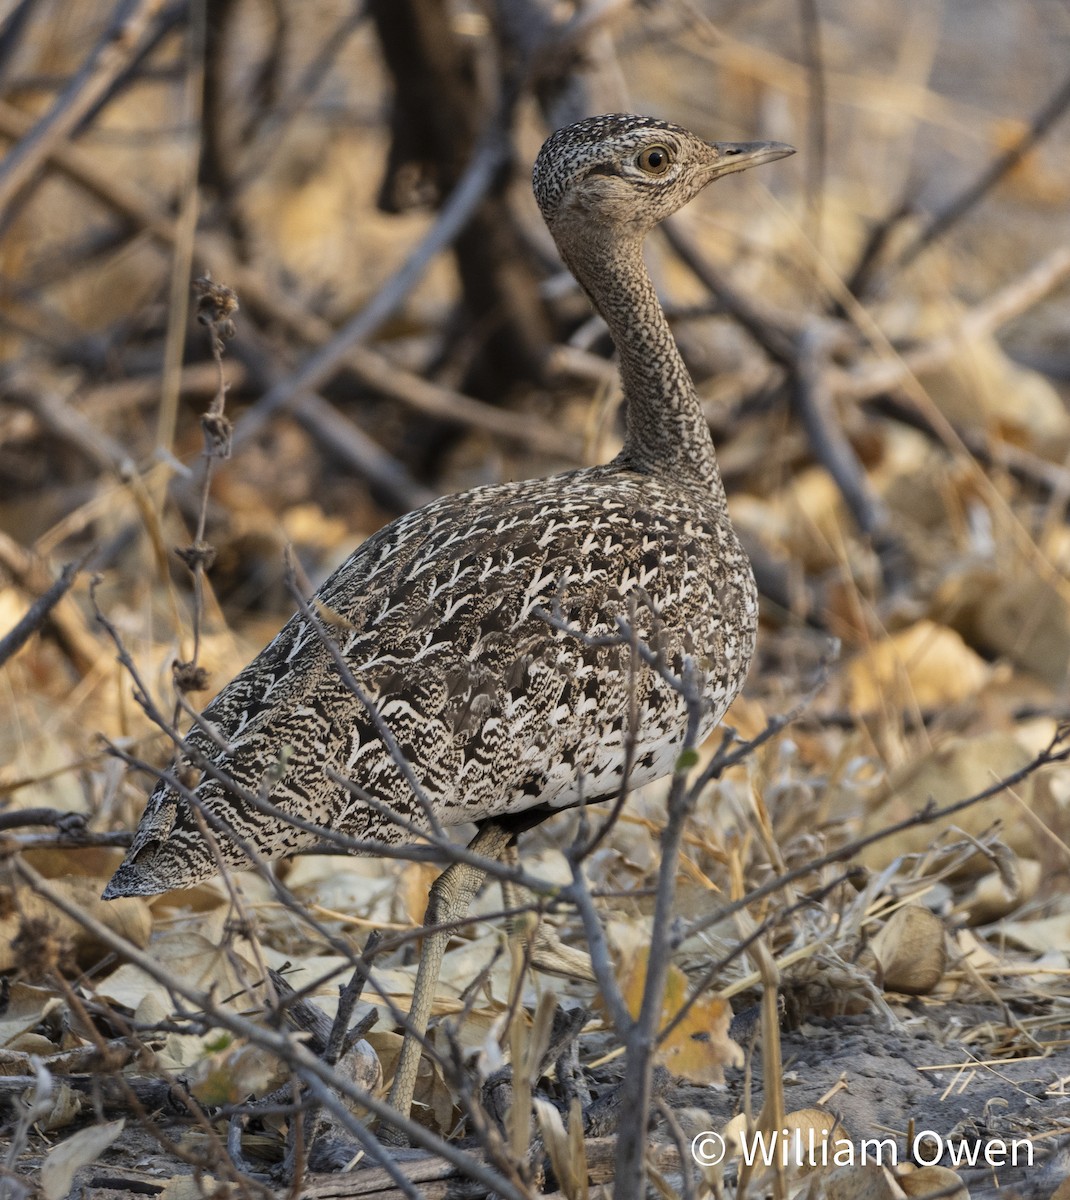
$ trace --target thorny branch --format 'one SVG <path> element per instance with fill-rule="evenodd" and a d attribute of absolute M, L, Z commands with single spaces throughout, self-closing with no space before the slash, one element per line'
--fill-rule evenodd
<path fill-rule="evenodd" d="M 227 386 L 223 364 L 224 343 L 235 336 L 234 314 L 238 311 L 238 298 L 232 289 L 207 277 L 194 280 L 193 288 L 197 296 L 196 313 L 198 322 L 207 328 L 211 354 L 219 374 L 216 392 L 201 422 L 204 441 L 202 482 L 196 530 L 192 544 L 178 550 L 179 556 L 192 573 L 194 594 L 193 615 L 193 651 L 190 661 L 174 663 L 174 682 L 178 695 L 207 688 L 207 673 L 198 663 L 200 652 L 204 606 L 205 575 L 215 559 L 215 550 L 205 540 L 208 506 L 215 464 L 230 457 L 233 427 L 225 412 Z"/>

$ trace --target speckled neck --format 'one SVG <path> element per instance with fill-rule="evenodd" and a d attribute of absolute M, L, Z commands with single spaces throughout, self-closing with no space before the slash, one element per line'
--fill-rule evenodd
<path fill-rule="evenodd" d="M 607 324 L 619 355 L 626 409 L 626 434 L 624 447 L 616 462 L 646 473 L 688 478 L 707 485 L 723 504 L 724 493 L 712 440 L 692 379 L 681 356 L 643 259 L 641 239 L 625 236 L 615 229 L 602 238 L 586 236 L 581 247 L 561 246 L 563 256 Z"/>

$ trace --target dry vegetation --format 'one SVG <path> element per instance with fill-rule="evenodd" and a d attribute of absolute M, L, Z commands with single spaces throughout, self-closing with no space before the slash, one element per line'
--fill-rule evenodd
<path fill-rule="evenodd" d="M 1070 953 L 1066 675 L 1070 659 L 1070 449 L 1068 313 L 1070 14 L 1058 3 L 663 0 L 652 3 L 305 3 L 16 0 L 0 20 L 0 380 L 0 634 L 0 745 L 0 1196 L 155 1195 L 584 1195 L 613 1179 L 617 1135 L 645 1144 L 649 1183 L 664 1195 L 946 1195 L 959 1178 L 945 1173 L 695 1167 L 687 1146 L 695 1132 L 840 1124 L 843 1136 L 909 1138 L 911 1129 L 1032 1139 L 1034 1169 L 962 1171 L 972 1192 L 1051 1196 L 1064 1178 Z M 712 136 L 780 138 L 801 148 L 796 159 L 716 186 L 650 245 L 650 259 L 717 436 L 734 514 L 755 560 L 764 599 L 759 661 L 729 720 L 739 741 L 700 746 L 685 775 L 693 810 L 683 830 L 672 925 L 653 927 L 669 784 L 636 793 L 574 879 L 569 853 L 588 833 L 577 815 L 560 817 L 521 843 L 531 906 L 576 948 L 604 928 L 603 985 L 533 974 L 505 946 L 498 888 L 487 888 L 447 956 L 417 1107 L 424 1148 L 381 1161 L 355 1121 L 380 1111 L 413 982 L 417 930 L 434 865 L 322 854 L 146 902 L 97 900 L 143 807 L 149 776 L 172 752 L 146 706 L 184 721 L 270 638 L 295 605 L 288 578 L 305 594 L 380 524 L 431 495 L 606 459 L 616 449 L 618 393 L 603 331 L 558 267 L 527 190 L 527 167 L 550 123 L 615 108 L 654 112 Z M 671 947 L 651 1111 L 634 1113 L 616 1089 L 629 1015 L 639 1012 L 648 958 Z M 448 17 L 428 62 L 385 57 L 378 39 L 407 10 Z M 208 274 L 236 290 L 235 334 L 218 359 L 190 280 Z M 342 1046 L 328 1019 L 347 980 L 360 1030 Z M 287 1031 L 291 1013 L 319 1030 L 306 1045 Z M 618 1196 L 641 1195 L 641 1180 L 616 1179 Z M 281 1003 L 291 987 L 320 1007 Z"/>

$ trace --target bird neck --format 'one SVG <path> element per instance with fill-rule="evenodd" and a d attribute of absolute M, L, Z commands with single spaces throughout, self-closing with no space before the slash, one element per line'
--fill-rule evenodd
<path fill-rule="evenodd" d="M 618 352 L 626 409 L 626 437 L 618 463 L 644 472 L 691 479 L 709 486 L 718 502 L 724 504 L 724 493 L 710 432 L 689 373 L 683 361 L 643 259 L 641 238 L 622 237 L 619 230 L 604 238 L 592 238 L 588 228 L 577 252 L 565 253 L 566 261 L 606 322 Z"/>

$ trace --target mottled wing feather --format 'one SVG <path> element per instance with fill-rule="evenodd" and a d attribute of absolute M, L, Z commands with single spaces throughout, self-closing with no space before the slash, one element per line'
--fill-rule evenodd
<path fill-rule="evenodd" d="M 569 626 L 589 639 L 614 635 L 618 616 L 633 622 L 644 642 L 660 649 L 669 668 L 679 671 L 686 654 L 706 669 L 707 727 L 718 720 L 740 685 L 751 653 L 756 614 L 749 568 L 730 529 L 703 494 L 678 489 L 649 503 L 646 491 L 658 484 L 637 473 L 610 467 L 445 498 L 390 525 L 368 540 L 318 592 L 317 604 L 355 679 L 383 718 L 444 826 L 539 807 L 599 799 L 617 791 L 629 727 L 639 731 L 633 780 L 639 783 L 668 771 L 686 721 L 682 699 L 656 672 L 634 660 L 627 645 L 591 646 L 540 615 L 556 608 Z M 326 828 L 386 843 L 412 840 L 412 827 L 427 828 L 426 815 L 362 701 L 351 693 L 312 622 L 299 615 L 203 712 L 230 749 L 222 754 L 201 731 L 188 740 L 246 790 L 270 795 L 271 804 Z M 217 870 L 190 805 L 163 784 L 155 790 L 112 895 L 188 884 Z M 313 842 L 315 836 L 264 813 L 207 777 L 195 787 L 200 803 L 267 859 Z M 329 777 L 330 767 L 382 802 L 371 807 Z M 223 840 L 219 853 L 230 864 L 245 861 L 240 848 Z M 391 822 L 382 806 L 408 823 Z"/>

